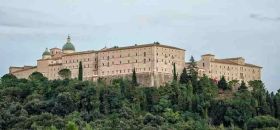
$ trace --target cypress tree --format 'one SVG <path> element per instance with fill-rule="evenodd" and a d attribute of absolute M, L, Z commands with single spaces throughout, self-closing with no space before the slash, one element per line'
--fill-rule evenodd
<path fill-rule="evenodd" d="M 176 65 L 177 64 L 173 63 L 173 81 L 177 81 L 176 66 Z"/>
<path fill-rule="evenodd" d="M 179 82 L 182 84 L 187 84 L 188 82 L 188 75 L 186 69 L 187 68 L 184 68 L 182 74 L 181 73 Z"/>
<path fill-rule="evenodd" d="M 274 113 L 275 118 L 276 118 L 280 119 L 280 88 L 275 95 L 273 99 L 274 101 L 274 105 L 275 115 Z"/>
<path fill-rule="evenodd" d="M 81 60 L 79 63 L 79 67 L 78 80 L 82 81 L 83 79 L 83 68 Z"/>
<path fill-rule="evenodd" d="M 138 85 L 136 73 L 135 68 L 133 70 L 132 79 L 132 83 L 135 87 L 136 86 Z"/>
<path fill-rule="evenodd" d="M 197 73 L 198 68 L 194 58 L 195 57 L 191 56 L 189 66 L 187 68 L 188 72 L 189 70 L 188 75 L 188 81 L 189 79 L 192 83 L 193 89 L 194 89 L 194 93 L 197 93 L 199 88 L 198 87 L 198 71 Z"/>
<path fill-rule="evenodd" d="M 218 83 L 218 88 L 221 89 L 225 90 L 228 89 L 228 84 L 224 76 L 222 76 L 222 77 Z"/>
<path fill-rule="evenodd" d="M 248 90 L 248 89 L 244 81 L 242 81 L 241 86 L 240 85 L 239 90 L 243 91 Z"/>

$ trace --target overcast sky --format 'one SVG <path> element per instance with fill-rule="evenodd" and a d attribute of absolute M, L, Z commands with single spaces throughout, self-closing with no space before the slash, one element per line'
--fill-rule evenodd
<path fill-rule="evenodd" d="M 66 40 L 67 35 L 70 34 L 77 51 L 90 50 L 96 50 L 102 48 L 106 45 L 108 47 L 116 45 L 122 46 L 145 43 L 150 43 L 158 40 L 161 43 L 186 49 L 186 61 L 192 54 L 199 61 L 201 54 L 210 53 L 215 54 L 217 58 L 237 57 L 241 56 L 245 58 L 246 62 L 255 64 L 264 67 L 262 73 L 262 78 L 265 83 L 269 91 L 277 91 L 280 87 L 280 10 L 280 0 L 97 0 L 1 0 L 0 5 L 0 75 L 7 73 L 9 66 L 36 65 L 36 60 L 40 58 L 45 48 L 62 47 Z"/>

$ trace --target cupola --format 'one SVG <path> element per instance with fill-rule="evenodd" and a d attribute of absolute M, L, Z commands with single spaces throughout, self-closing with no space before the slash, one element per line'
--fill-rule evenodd
<path fill-rule="evenodd" d="M 75 52 L 75 48 L 73 44 L 72 45 L 70 36 L 68 36 L 66 44 L 64 44 L 64 46 L 62 48 L 63 53 L 67 54 Z"/>
<path fill-rule="evenodd" d="M 51 58 L 51 54 L 48 49 L 47 47 L 42 55 L 42 59 L 50 59 Z"/>

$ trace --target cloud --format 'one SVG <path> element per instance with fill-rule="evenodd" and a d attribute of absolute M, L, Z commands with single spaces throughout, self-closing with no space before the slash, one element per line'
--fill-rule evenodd
<path fill-rule="evenodd" d="M 62 21 L 60 18 L 60 20 L 53 16 L 43 12 L 27 9 L 20 8 L 2 7 L 0 5 L 0 27 L 6 27 L 25 28 L 51 28 L 70 27 L 84 27 L 88 25 L 84 24 L 78 24 Z"/>
<path fill-rule="evenodd" d="M 18 8 L 2 7 L 0 7 L 0 26 L 5 27 L 9 27 L 28 28 L 32 28 L 46 26 L 58 26 L 57 24 L 44 20 L 43 18 L 47 16 L 46 14 L 39 12 L 31 10 Z"/>
<path fill-rule="evenodd" d="M 264 16 L 257 14 L 252 14 L 251 13 L 250 18 L 262 21 L 280 21 L 280 17 L 274 17 Z"/>

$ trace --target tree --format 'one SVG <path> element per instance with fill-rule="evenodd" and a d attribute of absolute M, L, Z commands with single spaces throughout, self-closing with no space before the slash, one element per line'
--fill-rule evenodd
<path fill-rule="evenodd" d="M 43 74 L 39 72 L 33 72 L 30 76 L 29 74 L 29 79 L 35 81 L 40 81 L 47 80 L 47 78 L 43 76 Z"/>
<path fill-rule="evenodd" d="M 60 76 L 61 77 L 64 79 L 68 79 L 71 78 L 71 71 L 68 69 L 61 69 L 58 73 Z"/>
<path fill-rule="evenodd" d="M 188 79 L 192 82 L 192 85 L 194 89 L 194 93 L 197 93 L 199 91 L 198 88 L 198 71 L 197 73 L 198 68 L 194 58 L 195 57 L 191 56 L 190 61 L 190 62 L 187 68 L 189 77 Z"/>
<path fill-rule="evenodd" d="M 63 92 L 65 93 L 60 93 L 56 98 L 55 102 L 54 103 L 54 107 L 52 109 L 52 113 L 59 115 L 64 116 L 74 111 L 76 107 L 76 103 L 74 99 L 73 95 L 72 95 L 68 92 Z"/>
<path fill-rule="evenodd" d="M 66 126 L 66 130 L 78 130 L 78 129 L 77 125 L 73 122 L 69 121 Z"/>
<path fill-rule="evenodd" d="M 269 106 L 267 102 L 267 97 L 268 99 L 270 95 L 266 93 L 266 91 L 264 85 L 261 80 L 256 80 L 254 81 L 250 81 L 249 84 L 250 87 L 253 88 L 252 92 L 252 96 L 254 97 L 257 102 L 257 114 L 261 114 L 262 115 L 271 113 L 270 107 Z"/>
<path fill-rule="evenodd" d="M 244 81 L 242 81 L 240 86 L 239 89 L 239 90 L 243 91 L 247 91 L 248 89 Z"/>
<path fill-rule="evenodd" d="M 17 80 L 17 77 L 12 74 L 5 74 L 5 75 L 1 77 L 1 83 L 3 87 L 11 87 L 16 86 L 18 78 Z"/>
<path fill-rule="evenodd" d="M 132 79 L 132 83 L 135 87 L 136 86 L 138 85 L 136 71 L 134 67 L 133 69 Z"/>
<path fill-rule="evenodd" d="M 83 81 L 83 66 L 81 60 L 79 63 L 79 67 L 78 80 Z"/>
<path fill-rule="evenodd" d="M 260 129 L 266 129 L 264 128 L 268 129 L 279 128 L 280 124 L 279 120 L 278 120 L 271 116 L 256 116 L 256 117 L 249 119 L 246 124 L 247 125 L 247 129 L 249 130 Z"/>
<path fill-rule="evenodd" d="M 173 63 L 173 81 L 177 81 L 178 77 L 177 76 L 176 65 L 177 64 Z"/>
<path fill-rule="evenodd" d="M 224 90 L 225 90 L 229 89 L 228 84 L 224 76 L 223 75 L 221 79 L 218 83 L 218 88 Z"/>
<path fill-rule="evenodd" d="M 174 112 L 172 109 L 168 108 L 167 108 L 163 114 L 164 117 L 169 123 L 174 124 L 178 122 L 178 120 L 179 122 L 181 117 L 179 113 L 180 112 Z"/>
<path fill-rule="evenodd" d="M 188 76 L 186 68 L 184 68 L 182 74 L 181 73 L 179 82 L 182 84 L 187 84 L 188 82 Z"/>
<path fill-rule="evenodd" d="M 280 88 L 275 95 L 273 99 L 274 101 L 274 108 L 275 112 L 274 117 L 280 119 Z"/>

